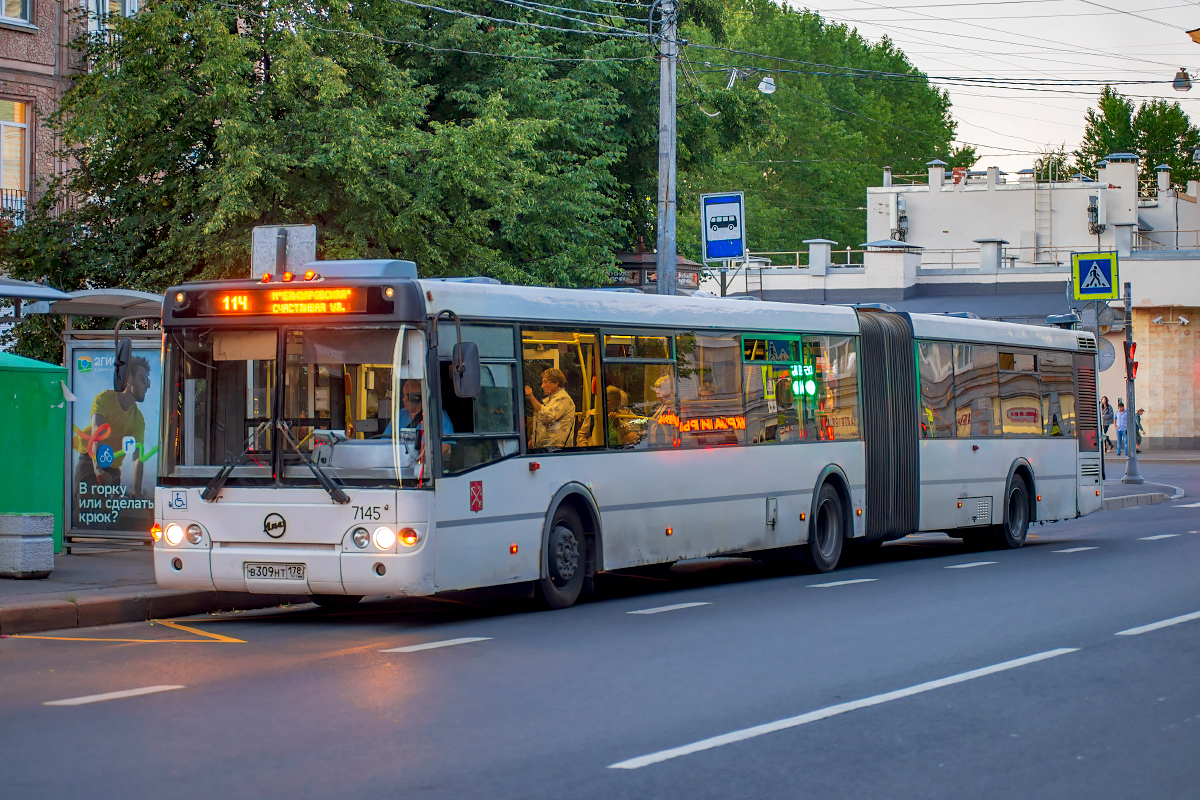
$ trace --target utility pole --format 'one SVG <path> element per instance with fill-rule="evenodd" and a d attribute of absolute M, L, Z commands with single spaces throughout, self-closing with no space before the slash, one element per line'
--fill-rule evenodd
<path fill-rule="evenodd" d="M 1130 359 L 1127 355 L 1126 388 L 1126 413 L 1128 457 L 1125 474 L 1122 478 L 1122 483 L 1135 484 L 1143 484 L 1144 480 L 1140 473 L 1137 457 L 1136 435 L 1137 423 L 1134 375 L 1130 371 L 1128 363 Z M 1131 282 L 1124 282 L 1125 302 L 1125 330 L 1126 354 L 1130 353 L 1129 345 L 1133 345 Z"/>
<path fill-rule="evenodd" d="M 677 0 L 663 0 L 660 6 L 661 19 L 660 32 L 660 75 L 659 108 L 657 229 L 657 294 L 675 295 L 677 286 L 676 271 L 677 264 L 676 223 L 677 200 L 676 195 L 676 65 L 678 52 L 677 29 Z"/>

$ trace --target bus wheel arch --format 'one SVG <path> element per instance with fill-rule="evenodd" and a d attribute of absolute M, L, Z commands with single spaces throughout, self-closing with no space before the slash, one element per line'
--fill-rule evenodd
<path fill-rule="evenodd" d="M 560 488 L 549 505 L 543 532 L 540 565 L 540 577 L 536 584 L 537 593 L 547 606 L 557 609 L 572 606 L 581 594 L 591 592 L 595 572 L 602 568 L 600 518 L 594 499 L 586 488 L 578 484 L 567 484 Z"/>

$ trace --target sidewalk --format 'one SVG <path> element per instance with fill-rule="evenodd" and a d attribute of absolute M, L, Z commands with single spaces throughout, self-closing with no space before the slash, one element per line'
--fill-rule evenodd
<path fill-rule="evenodd" d="M 225 610 L 271 607 L 284 603 L 308 603 L 308 597 L 205 591 L 181 591 L 160 589 L 154 581 L 152 552 L 149 548 L 80 548 L 70 555 L 55 555 L 55 568 L 50 577 L 40 580 L 17 580 L 0 578 L 0 635 L 166 618 Z"/>

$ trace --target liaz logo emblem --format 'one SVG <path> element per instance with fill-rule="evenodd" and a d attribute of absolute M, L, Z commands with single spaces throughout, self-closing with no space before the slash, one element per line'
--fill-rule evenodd
<path fill-rule="evenodd" d="M 271 513 L 265 517 L 263 525 L 264 532 L 269 536 L 277 539 L 282 537 L 286 531 L 286 521 L 279 513 Z"/>
<path fill-rule="evenodd" d="M 90 373 L 92 369 L 92 358 L 88 356 L 80 356 L 77 360 L 78 371 L 81 373 Z"/>

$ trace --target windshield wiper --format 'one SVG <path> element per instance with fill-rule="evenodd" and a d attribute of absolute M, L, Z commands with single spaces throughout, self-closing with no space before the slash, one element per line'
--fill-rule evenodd
<path fill-rule="evenodd" d="M 246 455 L 251 452 L 258 436 L 270 427 L 269 421 L 264 421 L 255 427 L 248 439 L 246 449 L 236 457 L 230 457 L 201 493 L 200 498 L 208 502 L 214 502 L 218 499 L 221 489 L 235 468 L 244 462 Z"/>
<path fill-rule="evenodd" d="M 333 501 L 343 505 L 351 500 L 348 495 L 338 486 L 333 481 L 324 470 L 307 457 L 300 449 L 299 445 L 291 435 L 289 424 L 282 420 L 277 420 L 276 426 L 282 434 L 285 440 L 295 453 L 297 453 L 330 496 Z"/>

